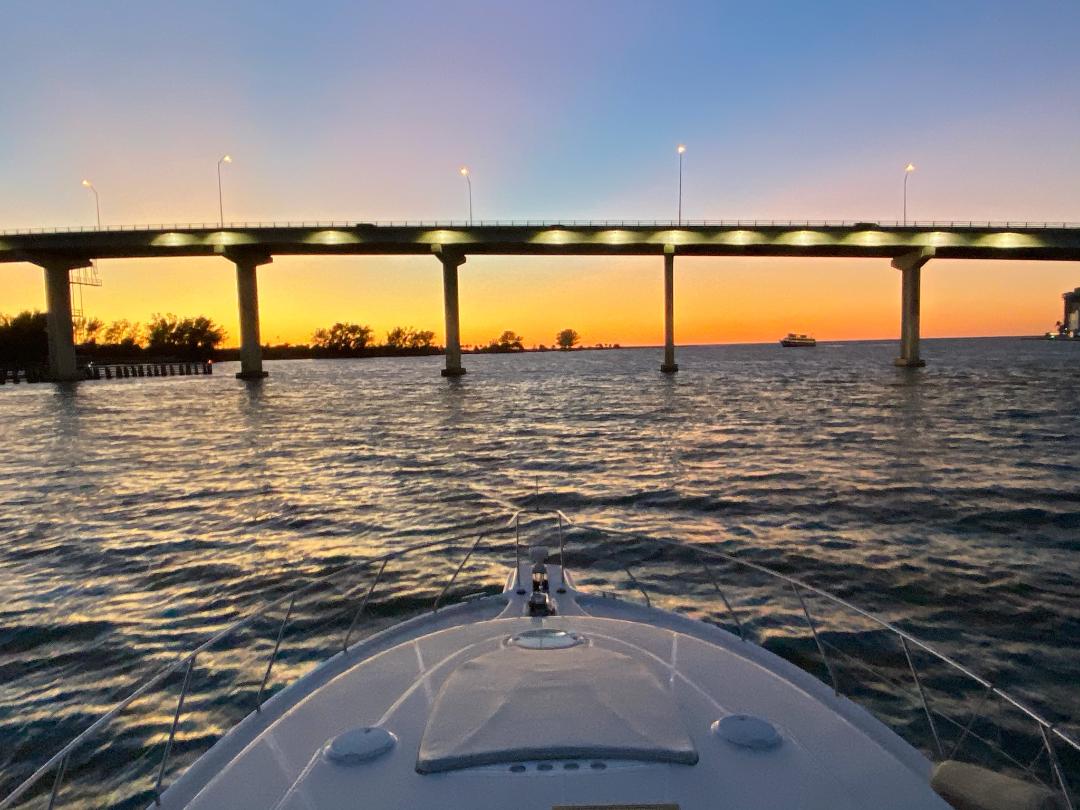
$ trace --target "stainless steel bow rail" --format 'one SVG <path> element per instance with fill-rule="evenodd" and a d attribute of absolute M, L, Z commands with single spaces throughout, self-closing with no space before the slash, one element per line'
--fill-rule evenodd
<path fill-rule="evenodd" d="M 1044 782 L 1034 774 L 1035 767 L 1045 754 L 1054 784 L 1070 810 L 1076 808 L 1054 742 L 1065 745 L 1075 755 L 1080 755 L 1080 742 L 1046 719 L 1039 713 L 980 675 L 899 627 L 824 590 L 773 569 L 724 552 L 692 546 L 685 543 L 635 532 L 616 530 L 579 522 L 574 524 L 577 529 L 654 544 L 692 554 L 700 561 L 743 640 L 747 640 L 743 625 L 731 604 L 721 590 L 705 560 L 720 561 L 762 574 L 790 587 L 796 596 L 835 693 L 839 695 L 842 691 L 834 666 L 835 661 L 826 652 L 827 647 L 837 655 L 851 658 L 823 640 L 807 606 L 803 594 L 813 594 L 889 632 L 899 640 L 933 738 L 938 760 L 954 759 L 968 739 L 977 739 L 998 755 L 1008 760 L 1010 765 L 1037 781 Z M 979 687 L 981 691 L 978 703 L 963 724 L 930 703 L 925 685 L 911 653 L 914 646 Z M 1033 723 L 1041 746 L 1033 759 L 1026 763 L 1019 761 L 998 745 L 973 730 L 987 700 L 993 696 L 1018 711 Z M 947 754 L 934 717 L 941 719 L 958 730 L 959 735 Z M 877 669 L 861 661 L 853 660 L 855 664 L 900 689 L 905 688 Z M 651 605 L 640 579 L 631 573 L 632 564 L 624 564 L 633 586 L 645 596 L 647 605 Z M 570 521 L 560 512 L 560 520 Z"/>
<path fill-rule="evenodd" d="M 359 227 L 450 228 L 466 229 L 480 227 L 525 227 L 609 228 L 616 227 L 667 227 L 679 229 L 691 229 L 695 227 L 724 228 L 784 227 L 847 228 L 857 227 L 910 229 L 941 228 L 955 229 L 968 228 L 1041 230 L 1080 229 L 1080 223 L 1064 221 L 927 220 L 889 221 L 782 219 L 655 220 L 639 219 L 569 220 L 559 219 L 528 219 L 522 220 L 388 220 L 376 221 L 338 220 L 252 221 L 221 223 L 192 222 L 95 226 L 51 226 L 0 230 L 0 236 L 11 236 L 41 234 L 134 232 L 143 231 L 208 231 L 213 232 L 250 229 L 283 229 L 292 228 L 347 229 Z"/>
<path fill-rule="evenodd" d="M 213 635 L 195 648 L 160 670 L 94 722 L 44 763 L 0 802 L 0 810 L 13 807 L 42 783 L 49 773 L 55 774 L 44 806 L 51 810 L 62 802 L 62 791 L 73 755 L 101 733 L 110 723 L 135 703 L 158 687 L 163 687 L 173 674 L 183 670 L 184 677 L 161 760 L 157 768 L 152 791 L 153 801 L 159 804 L 169 761 L 198 658 L 227 639 L 234 637 L 286 603 L 288 608 L 278 628 L 275 643 L 264 673 L 252 709 L 257 712 L 261 711 L 267 685 L 273 667 L 278 658 L 285 632 L 298 600 L 322 587 L 330 586 L 367 568 L 378 565 L 378 571 L 364 598 L 355 612 L 340 644 L 334 648 L 347 653 L 352 634 L 374 591 L 380 583 L 389 562 L 422 552 L 452 549 L 461 544 L 463 538 L 459 536 L 418 543 L 377 557 L 363 559 L 311 580 L 304 585 L 263 604 Z M 464 560 L 430 609 L 436 609 L 464 566 Z M 470 551 L 470 556 L 479 544 L 482 534 Z"/>
<path fill-rule="evenodd" d="M 1075 807 L 1057 750 L 1063 746 L 1073 757 L 1080 757 L 1080 743 L 1034 710 L 984 678 L 899 627 L 805 581 L 742 558 L 698 545 L 572 521 L 560 510 L 516 510 L 505 524 L 422 543 L 351 563 L 260 605 L 164 667 L 53 755 L 0 802 L 0 810 L 35 798 L 51 810 L 65 800 L 64 788 L 74 756 L 136 702 L 164 686 L 174 674 L 184 675 L 160 760 L 155 768 L 147 801 L 160 802 L 188 696 L 199 673 L 199 657 L 233 639 L 241 642 L 240 633 L 278 609 L 285 609 L 250 709 L 261 712 L 273 668 L 280 657 L 300 600 L 329 588 L 347 604 L 324 628 L 348 619 L 346 630 L 331 646 L 333 654 L 347 654 L 358 624 L 369 610 L 389 563 L 420 553 L 465 553 L 429 607 L 439 611 L 471 560 L 470 574 L 485 567 L 476 561 L 481 554 L 494 555 L 487 565 L 506 565 L 507 544 L 490 542 L 496 535 L 511 534 L 514 559 L 520 568 L 523 531 L 549 530 L 549 520 L 558 543 L 558 559 L 562 563 L 568 540 L 585 555 L 595 551 L 597 537 L 616 541 L 613 548 L 600 548 L 593 561 L 612 560 L 614 569 L 627 572 L 630 588 L 638 590 L 648 607 L 653 604 L 645 577 L 634 574 L 632 568 L 677 562 L 702 571 L 705 588 L 713 590 L 740 638 L 749 643 L 755 605 L 731 600 L 717 577 L 717 568 L 741 571 L 733 585 L 750 587 L 744 575 L 752 572 L 794 593 L 816 648 L 835 694 L 844 694 L 847 683 L 839 678 L 837 665 L 841 660 L 870 674 L 908 698 L 914 685 L 917 706 L 928 722 L 936 759 L 955 759 L 970 741 L 980 741 L 992 752 L 1003 757 L 1014 770 L 1046 784 L 1034 771 L 1045 756 L 1049 779 L 1071 810 Z M 816 597 L 897 637 L 912 683 L 903 684 L 880 669 L 843 652 L 822 635 L 823 621 L 810 611 L 809 596 Z M 1017 711 L 1034 727 L 1040 750 L 1025 764 L 975 728 L 992 698 Z M 979 689 L 978 700 L 962 722 L 931 701 L 925 668 L 921 673 L 912 652 L 917 650 Z M 374 569 L 375 574 L 358 605 L 353 606 L 362 585 L 337 590 L 343 579 Z M 627 540 L 646 545 L 651 559 L 627 561 Z M 680 591 L 653 595 L 688 600 L 686 574 L 679 573 Z M 942 722 L 956 731 L 950 747 L 942 732 Z M 487 587 L 498 586 L 489 575 Z M 669 551 L 678 558 L 661 558 Z M 52 773 L 51 787 L 45 780 Z M 571 560 L 571 570 L 580 571 Z"/>

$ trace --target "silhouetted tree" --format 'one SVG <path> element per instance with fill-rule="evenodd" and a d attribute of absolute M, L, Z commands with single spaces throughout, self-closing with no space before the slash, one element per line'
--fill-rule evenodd
<path fill-rule="evenodd" d="M 435 334 L 431 331 L 420 331 L 410 327 L 396 327 L 387 333 L 385 345 L 389 348 L 400 349 L 427 349 L 432 347 Z"/>
<path fill-rule="evenodd" d="M 74 321 L 73 326 L 74 328 L 73 333 L 75 345 L 80 345 L 97 344 L 97 338 L 102 334 L 104 328 L 104 324 L 100 319 L 94 318 L 79 318 Z"/>
<path fill-rule="evenodd" d="M 556 334 L 556 343 L 561 350 L 570 350 L 579 342 L 580 338 L 579 334 L 574 329 L 565 329 Z"/>
<path fill-rule="evenodd" d="M 395 327 L 387 333 L 385 344 L 387 347 L 401 349 L 407 346 L 409 337 L 410 329 L 402 327 Z"/>
<path fill-rule="evenodd" d="M 181 318 L 171 314 L 165 315 L 154 314 L 147 327 L 147 350 L 154 354 L 171 354 L 190 359 L 204 359 L 210 357 L 215 349 L 225 338 L 225 330 L 204 316 Z"/>
<path fill-rule="evenodd" d="M 484 348 L 477 349 L 482 352 L 493 353 L 507 353 L 511 352 L 524 351 L 523 338 L 510 330 L 506 330 L 499 337 L 491 340 Z"/>
<path fill-rule="evenodd" d="M 113 321 L 105 327 L 101 335 L 102 344 L 112 346 L 119 346 L 127 349 L 131 349 L 141 346 L 144 341 L 144 329 L 138 322 L 132 323 L 125 319 Z"/>
<path fill-rule="evenodd" d="M 412 349 L 431 349 L 434 345 L 435 332 L 428 330 L 419 330 L 413 332 L 409 337 L 409 342 L 408 347 Z"/>
<path fill-rule="evenodd" d="M 370 344 L 372 333 L 371 328 L 365 325 L 338 322 L 334 324 L 329 330 L 322 329 L 316 330 L 312 338 L 312 348 L 334 353 L 354 352 L 362 349 Z"/>
<path fill-rule="evenodd" d="M 523 338 L 510 330 L 503 332 L 501 336 L 497 339 L 497 344 L 502 351 L 524 351 Z"/>
<path fill-rule="evenodd" d="M 48 359 L 47 317 L 45 313 L 25 311 L 15 316 L 0 315 L 0 362 L 23 363 L 44 363 Z"/>

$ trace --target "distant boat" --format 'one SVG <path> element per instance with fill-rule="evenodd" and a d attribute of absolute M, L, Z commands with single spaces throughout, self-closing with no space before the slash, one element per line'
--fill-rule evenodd
<path fill-rule="evenodd" d="M 816 341 L 812 336 L 804 334 L 789 333 L 786 337 L 780 340 L 781 345 L 785 347 L 812 347 L 816 346 Z"/>

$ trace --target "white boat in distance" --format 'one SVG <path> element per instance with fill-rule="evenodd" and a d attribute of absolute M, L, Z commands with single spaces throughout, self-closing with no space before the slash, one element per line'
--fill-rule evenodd
<path fill-rule="evenodd" d="M 267 603 L 162 670 L 40 767 L 0 804 L 0 810 L 20 806 L 139 806 L 200 810 L 320 810 L 346 807 L 559 810 L 776 810 L 944 810 L 954 808 L 1072 808 L 1062 754 L 1076 763 L 1080 744 L 1032 709 L 904 631 L 798 579 L 709 548 L 575 524 L 571 544 L 583 550 L 568 556 L 569 519 L 560 512 L 528 511 L 479 536 L 422 543 L 347 566 Z M 215 667 L 215 650 L 250 631 L 277 610 L 256 677 L 244 679 L 249 714 L 201 751 L 191 750 L 210 709 L 204 669 Z M 461 557 L 425 612 L 360 637 L 367 618 L 373 616 L 387 565 L 411 558 L 443 563 Z M 167 687 L 175 689 L 171 723 L 125 773 L 131 790 L 95 795 L 94 779 L 121 773 L 108 746 L 108 727 Z M 276 689 L 272 674 L 286 662 L 290 627 L 310 608 L 325 608 L 329 592 L 338 618 L 330 624 L 335 652 L 302 677 Z M 806 643 L 786 659 L 752 641 L 761 586 L 773 588 L 773 618 L 799 619 Z M 692 603 L 705 621 L 664 609 L 634 570 L 679 573 L 679 603 Z M 869 697 L 876 692 L 893 701 L 908 741 L 844 693 Z M 586 586 L 587 579 L 625 572 L 626 598 Z M 503 585 L 455 598 L 463 574 L 489 581 L 501 569 Z M 864 662 L 842 647 L 859 627 L 875 641 Z M 985 726 L 991 716 L 1000 722 L 998 737 Z M 753 590 L 751 600 L 735 598 L 739 587 Z"/>
<path fill-rule="evenodd" d="M 783 347 L 812 347 L 816 346 L 816 339 L 810 335 L 798 333 L 790 333 L 779 341 Z"/>

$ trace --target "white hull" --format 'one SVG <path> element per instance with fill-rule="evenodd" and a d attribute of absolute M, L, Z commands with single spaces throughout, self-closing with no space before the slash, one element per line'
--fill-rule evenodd
<path fill-rule="evenodd" d="M 929 788 L 930 762 L 867 712 L 792 664 L 721 629 L 668 612 L 566 588 L 560 595 L 561 568 L 547 565 L 556 616 L 529 617 L 526 597 L 510 586 L 504 594 L 459 605 L 398 625 L 338 655 L 264 704 L 216 744 L 161 796 L 163 808 L 319 810 L 326 808 L 515 808 L 543 810 L 566 806 L 620 805 L 747 810 L 799 807 L 805 810 L 945 810 L 949 806 Z M 466 663 L 505 654 L 507 639 L 537 627 L 571 631 L 594 651 L 633 659 L 671 702 L 675 716 L 655 735 L 645 711 L 631 713 L 626 728 L 609 728 L 608 720 L 598 722 L 593 734 L 582 716 L 604 700 L 605 683 L 617 673 L 597 670 L 594 680 L 532 700 L 549 714 L 518 729 L 498 726 L 514 697 L 491 713 L 473 705 L 452 705 L 451 723 L 464 723 L 471 731 L 461 735 L 465 758 L 444 772 L 418 773 L 418 753 L 438 733 L 428 727 L 442 692 Z M 345 731 L 372 726 L 392 734 L 397 742 L 387 753 L 357 764 L 342 765 L 323 754 L 326 744 Z M 588 745 L 604 746 L 639 734 L 645 749 L 664 750 L 674 726 L 683 729 L 696 754 L 696 764 L 589 754 Z M 737 746 L 712 732 L 713 722 L 738 713 L 766 719 L 779 733 L 780 744 L 768 751 Z M 534 758 L 498 757 L 508 737 L 524 746 L 555 736 L 560 722 L 576 731 L 573 757 L 542 744 Z M 565 649 L 543 649 L 521 653 L 558 666 Z M 499 685 L 472 684 L 475 695 L 498 691 Z M 469 764 L 478 751 L 486 751 L 486 764 Z M 522 581 L 527 581 L 532 566 L 522 564 Z"/>
<path fill-rule="evenodd" d="M 563 570 L 566 516 L 559 511 L 516 511 L 506 525 L 477 535 L 427 613 L 356 641 L 387 564 L 458 550 L 461 538 L 429 540 L 350 564 L 264 603 L 160 669 L 39 767 L 0 803 L 7 810 L 48 790 L 50 808 L 101 794 L 101 782 L 118 782 L 114 762 L 105 773 L 67 766 L 107 752 L 105 736 L 154 706 L 145 699 L 177 685 L 174 712 L 146 718 L 163 726 L 165 745 L 154 745 L 126 771 L 123 793 L 156 797 L 153 807 L 321 810 L 325 808 L 500 808 L 653 810 L 800 808 L 804 810 L 944 810 L 950 805 L 988 810 L 1073 807 L 1058 749 L 1080 753 L 1080 743 L 1028 706 L 913 635 L 809 583 L 708 546 L 648 537 L 649 577 L 680 570 L 687 579 L 653 591 L 733 626 L 739 635 L 653 606 L 646 585 L 630 569 L 645 563 L 620 560 L 644 536 L 580 523 L 575 527 L 592 535 L 587 556 L 622 569 L 645 605 L 577 589 Z M 271 672 L 289 638 L 290 618 L 320 614 L 336 603 L 337 617 L 322 627 L 341 651 L 275 695 Z M 885 694 L 922 713 L 930 737 L 911 735 L 937 765 L 832 686 L 859 694 L 857 674 L 864 669 L 883 679 Z M 204 672 L 231 668 L 242 679 L 228 697 L 257 708 L 189 766 L 174 750 L 211 731 L 220 685 L 205 685 Z M 1044 746 L 1023 780 L 1016 778 L 1023 766 L 1003 747 L 1007 726 L 988 737 L 975 721 L 1003 707 L 1033 725 Z M 887 635 L 903 653 L 915 695 L 889 674 L 888 650 L 875 644 L 859 660 L 834 646 L 825 634 L 848 632 L 851 619 Z M 793 620 L 818 653 L 828 684 L 749 640 Z M 478 561 L 484 540 L 513 530 L 513 559 L 502 593 L 445 606 L 461 574 L 493 584 L 506 560 L 506 547 L 496 542 L 483 548 L 494 559 Z M 236 641 L 271 615 L 277 628 L 273 649 L 254 677 L 228 659 L 251 640 Z M 977 698 L 961 711 L 969 724 L 962 729 L 919 673 L 947 672 Z M 532 547 L 522 561 L 521 516 L 556 519 L 558 553 Z M 795 598 L 784 602 L 729 599 L 721 585 L 740 587 L 745 573 L 764 578 Z M 997 754 L 1005 772 L 983 765 L 986 752 Z M 837 680 L 839 658 L 856 665 Z M 617 538 L 613 548 L 594 543 L 597 537 Z"/>

